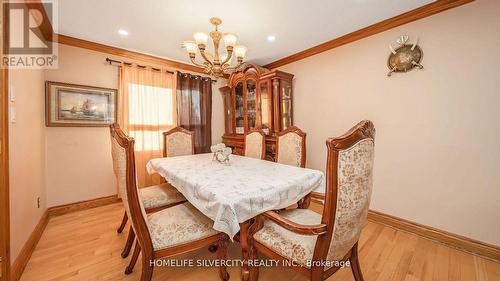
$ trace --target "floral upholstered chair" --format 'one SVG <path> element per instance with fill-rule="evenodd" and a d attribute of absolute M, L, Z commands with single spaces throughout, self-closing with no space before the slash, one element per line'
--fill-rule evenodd
<path fill-rule="evenodd" d="M 308 209 L 296 209 L 279 212 L 269 211 L 258 217 L 253 230 L 253 244 L 256 250 L 278 260 L 292 260 L 297 266 L 292 268 L 307 276 L 312 281 L 325 280 L 339 269 L 339 265 L 349 260 L 355 281 L 363 281 L 358 255 L 358 241 L 367 216 L 372 189 L 372 175 L 374 155 L 374 142 L 375 130 L 371 121 L 362 121 L 341 137 L 327 139 L 327 173 L 326 193 L 322 195 L 325 203 L 322 215 Z M 254 275 L 258 275 L 258 269 L 253 268 Z"/>
<path fill-rule="evenodd" d="M 164 184 L 151 186 L 139 189 L 139 194 L 143 205 L 147 213 L 150 213 L 182 203 L 186 201 L 183 195 L 174 188 L 165 182 Z M 118 145 L 114 140 L 113 135 L 120 135 L 125 136 L 124 132 L 119 128 L 118 124 L 112 124 L 110 128 L 112 147 L 113 168 L 119 184 L 119 190 L 120 196 L 123 200 L 125 186 L 122 184 L 126 176 L 122 168 L 125 164 L 125 158 L 120 158 L 119 151 L 120 149 Z M 135 239 L 135 234 L 131 226 L 130 229 L 125 247 L 121 254 L 123 258 L 126 258 L 129 254 Z M 117 232 L 121 234 L 129 218 L 127 212 L 125 211 L 122 222 L 117 231 Z"/>
<path fill-rule="evenodd" d="M 300 167 L 305 167 L 306 159 L 306 134 L 297 127 L 293 126 L 276 134 L 276 162 L 283 164 Z"/>
<path fill-rule="evenodd" d="M 153 273 L 155 259 L 161 259 L 202 248 L 216 245 L 218 259 L 225 260 L 227 251 L 228 236 L 213 229 L 213 221 L 204 215 L 189 203 L 180 204 L 148 214 L 141 198 L 136 179 L 134 144 L 134 139 L 127 137 L 123 132 L 112 125 L 111 129 L 112 143 L 117 164 L 115 170 L 119 174 L 118 183 L 123 193 L 122 199 L 126 212 L 130 218 L 133 231 L 137 236 L 136 247 L 129 266 L 133 267 L 142 251 L 142 264 L 141 281 L 150 281 Z M 229 276 L 225 266 L 220 266 L 220 273 L 221 280 L 228 280 Z"/>
<path fill-rule="evenodd" d="M 244 156 L 249 157 L 260 159 L 265 159 L 265 153 L 266 149 L 265 142 L 265 136 L 264 132 L 260 129 L 253 129 L 248 132 L 245 136 L 244 147 Z"/>
<path fill-rule="evenodd" d="M 194 154 L 195 146 L 194 133 L 185 129 L 181 127 L 176 127 L 163 133 L 164 138 L 164 142 L 163 157 L 171 157 Z"/>

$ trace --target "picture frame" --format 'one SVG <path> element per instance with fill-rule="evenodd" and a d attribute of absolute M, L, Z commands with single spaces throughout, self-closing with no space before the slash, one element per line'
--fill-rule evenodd
<path fill-rule="evenodd" d="M 50 81 L 45 81 L 46 107 L 46 127 L 91 127 L 108 126 L 117 121 L 117 89 L 90 86 L 66 83 Z"/>

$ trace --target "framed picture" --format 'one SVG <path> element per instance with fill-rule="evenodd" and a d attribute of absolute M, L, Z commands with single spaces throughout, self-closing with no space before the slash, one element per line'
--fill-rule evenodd
<path fill-rule="evenodd" d="M 63 126 L 73 127 L 100 126 L 108 126 L 116 121 L 117 115 L 116 109 L 117 107 L 117 90 L 113 89 L 62 83 L 50 81 L 46 81 L 46 126 L 50 127 Z"/>

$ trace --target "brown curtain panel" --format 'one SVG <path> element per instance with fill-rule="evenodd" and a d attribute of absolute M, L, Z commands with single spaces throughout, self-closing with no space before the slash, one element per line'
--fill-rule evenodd
<path fill-rule="evenodd" d="M 178 125 L 186 129 L 194 132 L 195 136 L 195 153 L 203 153 L 210 152 L 211 140 L 211 128 L 212 106 L 212 82 L 210 78 L 201 76 L 177 72 L 177 88 L 176 92 L 177 110 L 177 115 Z"/>

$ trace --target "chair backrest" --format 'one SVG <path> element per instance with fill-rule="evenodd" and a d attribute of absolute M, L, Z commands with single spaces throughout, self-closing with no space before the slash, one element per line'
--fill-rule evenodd
<path fill-rule="evenodd" d="M 260 159 L 265 159 L 265 153 L 266 149 L 265 142 L 265 133 L 260 129 L 252 129 L 246 133 L 245 137 L 244 146 L 244 156 L 249 157 Z"/>
<path fill-rule="evenodd" d="M 276 162 L 278 163 L 290 165 L 300 167 L 305 167 L 306 159 L 306 133 L 294 126 L 292 126 L 283 131 L 276 134 Z"/>
<path fill-rule="evenodd" d="M 132 227 L 137 235 L 141 248 L 141 249 L 145 249 L 145 253 L 153 252 L 153 248 L 150 233 L 147 224 L 147 218 L 145 209 L 139 197 L 137 183 L 135 166 L 134 139 L 126 136 L 116 123 L 109 126 L 110 128 L 112 147 L 113 165 L 118 181 L 119 188 L 122 196 L 122 201 L 126 211 L 132 223 Z"/>
<path fill-rule="evenodd" d="M 366 120 L 359 123 L 342 136 L 335 138 L 329 138 L 326 143 L 328 149 L 326 171 L 327 178 L 326 185 L 325 204 L 322 217 L 322 223 L 327 224 L 327 233 L 318 237 L 315 249 L 314 259 L 341 260 L 358 241 L 367 216 L 372 190 L 372 176 L 374 157 L 374 145 L 375 129 L 372 122 Z"/>
<path fill-rule="evenodd" d="M 124 167 L 125 160 L 120 158 L 122 156 L 119 152 L 119 148 L 117 146 L 113 136 L 115 130 L 121 130 L 117 124 L 112 124 L 114 125 L 110 125 L 110 137 L 111 147 L 112 159 L 113 169 L 115 176 L 117 180 L 118 188 L 118 196 L 122 198 L 125 193 L 126 183 L 126 174 L 122 171 L 124 170 L 123 165 Z"/>
<path fill-rule="evenodd" d="M 178 126 L 168 131 L 163 133 L 163 140 L 164 144 L 163 155 L 165 157 L 171 157 L 194 154 L 195 145 L 194 132 L 189 131 L 183 128 Z"/>

